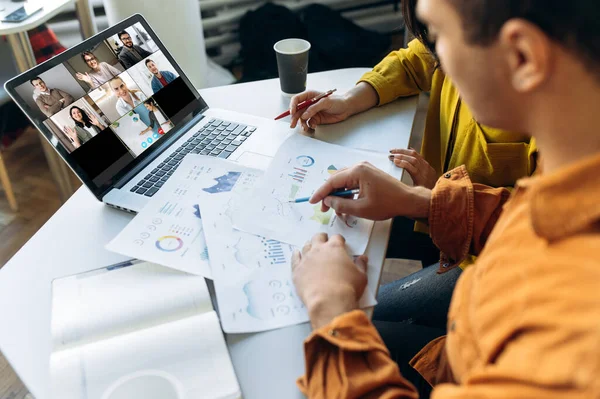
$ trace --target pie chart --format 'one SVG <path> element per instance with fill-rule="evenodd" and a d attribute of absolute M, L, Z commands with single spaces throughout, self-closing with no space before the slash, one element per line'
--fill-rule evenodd
<path fill-rule="evenodd" d="M 174 252 L 182 248 L 183 242 L 179 237 L 173 236 L 161 236 L 156 242 L 156 247 L 160 250 L 166 252 Z"/>
<path fill-rule="evenodd" d="M 304 167 L 308 167 L 312 166 L 315 162 L 314 158 L 310 156 L 306 155 L 301 155 L 296 157 L 296 160 L 299 165 Z"/>

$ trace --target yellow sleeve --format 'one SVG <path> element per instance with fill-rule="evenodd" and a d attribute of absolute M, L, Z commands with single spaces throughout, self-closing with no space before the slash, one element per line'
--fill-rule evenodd
<path fill-rule="evenodd" d="M 433 56 L 419 40 L 415 39 L 409 43 L 408 48 L 392 52 L 388 55 L 371 71 L 364 74 L 359 81 L 368 83 L 377 91 L 379 98 L 379 105 L 386 104 L 400 97 L 414 95 L 431 90 L 433 76 L 436 66 L 436 61 Z"/>

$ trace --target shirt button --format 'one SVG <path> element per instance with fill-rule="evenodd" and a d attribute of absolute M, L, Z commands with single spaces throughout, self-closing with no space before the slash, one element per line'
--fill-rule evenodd
<path fill-rule="evenodd" d="M 330 329 L 328 332 L 329 335 L 333 337 L 337 337 L 338 335 L 338 334 L 337 330 L 333 329 Z"/>
<path fill-rule="evenodd" d="M 443 176 L 448 179 L 449 178 L 451 177 L 451 173 L 447 173 Z"/>

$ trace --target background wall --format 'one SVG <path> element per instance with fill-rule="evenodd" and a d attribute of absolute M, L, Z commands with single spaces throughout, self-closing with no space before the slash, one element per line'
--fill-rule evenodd
<path fill-rule="evenodd" d="M 72 142 L 60 128 L 50 119 L 46 120 L 43 124 L 51 131 L 54 136 L 54 138 L 58 140 L 60 144 L 57 144 L 53 139 L 53 144 L 56 146 L 63 145 L 69 153 L 75 150 L 74 144 Z"/>
<path fill-rule="evenodd" d="M 85 92 L 69 72 L 63 65 L 59 65 L 40 75 L 50 90 L 51 89 L 56 88 L 64 91 L 70 94 L 76 100 L 84 96 Z M 27 82 L 16 88 L 17 92 L 27 104 L 35 113 L 37 117 L 43 120 L 47 118 L 39 109 L 33 98 L 34 88 L 29 82 Z"/>

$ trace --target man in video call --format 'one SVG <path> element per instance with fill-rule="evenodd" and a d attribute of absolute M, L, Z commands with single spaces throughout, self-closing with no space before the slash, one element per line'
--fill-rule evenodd
<path fill-rule="evenodd" d="M 158 91 L 178 77 L 175 74 L 168 71 L 159 71 L 158 67 L 154 61 L 150 59 L 146 59 L 146 66 L 153 75 L 151 82 L 151 86 L 154 93 L 158 92 Z"/>
<path fill-rule="evenodd" d="M 69 105 L 74 101 L 74 98 L 68 93 L 59 89 L 49 89 L 40 77 L 35 77 L 29 81 L 38 93 L 37 97 L 35 101 L 39 108 L 45 115 L 49 117 Z"/>
<path fill-rule="evenodd" d="M 145 58 L 152 54 L 141 47 L 133 44 L 133 41 L 129 33 L 125 31 L 123 31 L 118 34 L 119 38 L 123 44 L 123 47 L 119 54 L 119 61 L 127 68 L 131 67 Z"/>

